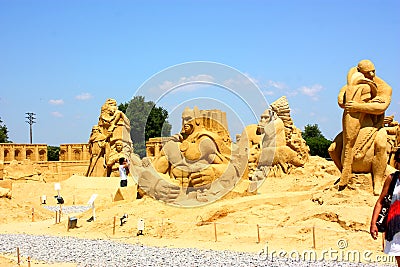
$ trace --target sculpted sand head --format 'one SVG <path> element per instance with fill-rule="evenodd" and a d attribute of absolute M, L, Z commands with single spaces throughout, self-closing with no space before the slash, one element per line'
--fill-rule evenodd
<path fill-rule="evenodd" d="M 357 69 L 358 67 L 358 71 L 362 73 L 365 77 L 369 79 L 373 79 L 374 76 L 375 78 L 375 67 L 373 63 L 369 60 L 361 60 L 358 64 Z"/>
<path fill-rule="evenodd" d="M 119 141 L 116 141 L 115 145 L 116 151 L 121 152 L 123 148 L 123 144 L 122 141 L 118 140 Z"/>
<path fill-rule="evenodd" d="M 264 128 L 266 124 L 270 122 L 273 116 L 273 111 L 271 109 L 267 109 L 261 114 L 260 119 L 260 120 L 257 126 L 257 134 L 263 134 L 264 132 Z"/>
<path fill-rule="evenodd" d="M 94 140 L 94 139 L 98 138 L 98 137 L 101 133 L 101 129 L 98 125 L 94 125 L 92 128 L 91 137 L 90 135 L 90 140 Z"/>
<path fill-rule="evenodd" d="M 116 100 L 114 99 L 107 99 L 103 106 L 102 105 L 101 112 L 101 117 L 106 118 L 111 117 L 115 114 L 118 109 Z"/>
<path fill-rule="evenodd" d="M 100 132 L 100 127 L 98 125 L 94 125 L 92 128 L 92 132 Z"/>
<path fill-rule="evenodd" d="M 195 110 L 190 108 L 186 107 L 183 112 L 182 115 L 182 133 L 188 134 L 188 135 L 192 133 L 194 131 L 195 123 Z"/>

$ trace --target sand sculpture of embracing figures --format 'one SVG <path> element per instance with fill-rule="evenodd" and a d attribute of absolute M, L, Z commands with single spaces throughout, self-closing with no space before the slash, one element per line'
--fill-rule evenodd
<path fill-rule="evenodd" d="M 385 112 L 390 104 L 392 93 L 392 88 L 382 79 L 375 75 L 375 65 L 369 60 L 361 60 L 356 67 L 350 69 L 347 76 L 347 84 L 342 87 L 338 96 L 338 105 L 344 109 L 342 121 L 343 131 L 337 135 L 329 149 L 329 153 L 336 165 L 342 173 L 339 182 L 339 190 L 345 189 L 352 181 L 353 174 L 360 174 L 371 173 L 374 194 L 379 195 L 383 185 L 388 160 L 387 147 L 387 133 L 384 127 Z"/>

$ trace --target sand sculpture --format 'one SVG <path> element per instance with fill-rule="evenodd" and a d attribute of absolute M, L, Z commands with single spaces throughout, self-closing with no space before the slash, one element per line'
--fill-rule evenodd
<path fill-rule="evenodd" d="M 221 196 L 233 188 L 241 178 L 247 179 L 248 192 L 256 190 L 267 176 L 279 176 L 289 173 L 292 168 L 303 166 L 309 157 L 309 149 L 301 135 L 301 131 L 294 126 L 290 114 L 290 109 L 286 97 L 282 97 L 272 104 L 262 115 L 259 123 L 247 126 L 235 144 L 231 142 L 224 113 L 218 111 L 200 110 L 196 107 L 192 109 L 186 108 L 182 114 L 182 131 L 176 135 L 158 142 L 157 145 L 162 145 L 162 150 L 154 149 L 154 156 L 143 159 L 143 169 L 139 170 L 139 185 L 143 192 L 163 201 L 182 204 L 201 202 L 207 202 Z"/>
<path fill-rule="evenodd" d="M 119 177 L 119 160 L 121 157 L 125 157 L 129 156 L 127 154 L 123 152 L 123 141 L 119 140 L 115 142 L 115 150 L 111 151 L 106 162 L 107 166 L 108 173 L 107 174 L 108 177 Z"/>
<path fill-rule="evenodd" d="M 199 110 L 197 106 L 192 109 L 186 108 L 182 114 L 182 131 L 178 134 L 168 138 L 158 156 L 154 158 L 145 158 L 143 164 L 145 168 L 139 173 L 139 187 L 146 193 L 160 200 L 182 204 L 193 204 L 211 201 L 228 192 L 237 182 L 247 163 L 247 159 L 239 161 L 239 155 L 233 153 L 231 141 L 227 129 L 225 114 L 215 110 Z"/>
<path fill-rule="evenodd" d="M 153 161 L 153 165 L 158 173 L 167 174 L 175 182 L 179 185 L 185 187 L 199 187 L 209 185 L 215 178 L 220 176 L 224 172 L 229 161 L 231 152 L 229 136 L 226 135 L 222 137 L 211 131 L 205 129 L 199 109 L 196 106 L 193 110 L 186 108 L 182 115 L 182 132 L 177 135 L 172 137 L 170 141 L 165 144 L 160 156 Z"/>
<path fill-rule="evenodd" d="M 351 181 L 354 174 L 371 173 L 372 177 L 374 194 L 379 194 L 381 190 L 385 177 L 385 172 L 388 160 L 387 147 L 387 132 L 384 125 L 385 112 L 391 102 L 392 88 L 383 80 L 375 75 L 375 65 L 369 60 L 361 60 L 356 67 L 351 68 L 347 76 L 348 83 L 341 88 L 338 97 L 338 103 L 340 107 L 344 109 L 343 120 L 343 131 L 337 135 L 329 149 L 329 153 L 338 168 L 342 173 L 339 183 L 339 190 L 345 189 Z"/>
<path fill-rule="evenodd" d="M 99 177 L 106 176 L 106 170 L 104 166 L 106 151 L 106 144 L 107 146 L 106 137 L 103 133 L 102 135 L 99 125 L 95 125 L 92 129 L 91 135 L 89 141 L 89 152 L 91 156 L 89 165 L 88 170 L 86 176 L 92 176 Z"/>
<path fill-rule="evenodd" d="M 133 165 L 138 164 L 140 161 L 139 157 L 133 153 L 133 148 L 130 133 L 130 122 L 126 115 L 118 109 L 116 100 L 112 99 L 107 99 L 101 108 L 101 111 L 97 125 L 93 126 L 91 135 L 89 139 L 89 145 L 90 161 L 86 176 L 96 177 L 113 176 L 117 176 L 115 162 L 119 160 L 115 157 L 123 156 L 129 158 L 133 163 Z"/>
<path fill-rule="evenodd" d="M 388 137 L 387 141 L 388 139 L 387 153 L 389 157 L 388 163 L 389 165 L 394 167 L 394 154 L 400 146 L 400 125 L 398 121 L 394 120 L 394 115 L 392 115 L 390 116 L 385 117 L 384 122 L 385 129 L 387 133 Z"/>
<path fill-rule="evenodd" d="M 245 132 L 248 138 L 249 154 L 248 177 L 255 181 L 266 178 L 266 176 L 279 177 L 284 174 L 288 174 L 293 167 L 301 167 L 308 161 L 309 155 L 309 149 L 301 135 L 301 131 L 294 125 L 290 115 L 290 110 L 287 98 L 283 96 L 271 104 L 269 108 L 264 111 L 260 118 L 258 125 L 250 125 L 246 127 Z"/>
<path fill-rule="evenodd" d="M 359 155 L 353 155 L 353 150 L 355 142 L 360 130 L 361 124 L 364 118 L 365 113 L 355 112 L 351 112 L 345 109 L 343 113 L 342 123 L 343 125 L 343 133 L 344 137 L 343 142 L 343 166 L 341 179 L 343 183 L 347 183 L 351 175 L 352 169 L 353 156 L 359 157 Z M 349 70 L 345 94 L 345 101 L 354 101 L 358 103 L 368 103 L 372 98 L 376 96 L 377 91 L 377 87 L 374 81 L 365 77 L 363 73 L 358 71 L 358 68 L 354 67 Z M 365 68 L 361 62 L 360 66 Z"/>

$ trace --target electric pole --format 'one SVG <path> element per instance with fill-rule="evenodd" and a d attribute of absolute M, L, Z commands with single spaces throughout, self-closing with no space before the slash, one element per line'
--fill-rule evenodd
<path fill-rule="evenodd" d="M 24 117 L 28 120 L 26 121 L 30 126 L 30 142 L 32 145 L 32 127 L 33 123 L 37 123 L 35 121 L 36 118 L 34 117 L 36 114 L 29 112 L 26 113 L 27 117 Z"/>

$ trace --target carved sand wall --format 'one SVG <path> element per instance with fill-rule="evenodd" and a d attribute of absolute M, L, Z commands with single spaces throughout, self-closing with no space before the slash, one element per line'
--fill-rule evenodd
<path fill-rule="evenodd" d="M 86 142 L 81 144 L 61 144 L 60 146 L 59 161 L 88 161 L 90 158 L 89 150 L 89 146 Z"/>
<path fill-rule="evenodd" d="M 14 160 L 21 161 L 28 159 L 34 161 L 47 161 L 47 144 L 27 144 L 5 143 L 0 143 L 0 161 L 9 162 Z"/>

